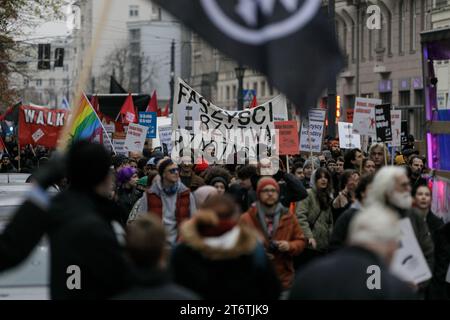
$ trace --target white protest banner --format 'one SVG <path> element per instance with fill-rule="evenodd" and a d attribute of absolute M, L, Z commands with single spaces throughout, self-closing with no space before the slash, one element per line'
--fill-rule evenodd
<path fill-rule="evenodd" d="M 427 280 L 433 277 L 417 240 L 409 218 L 404 218 L 399 221 L 399 225 L 401 230 L 401 239 L 400 248 L 395 252 L 391 266 L 393 273 L 394 273 L 405 281 L 411 282 L 418 284 Z"/>
<path fill-rule="evenodd" d="M 353 124 L 351 123 L 342 122 L 338 122 L 339 140 L 341 149 L 348 149 L 361 148 L 361 139 L 359 134 L 354 134 L 353 131 Z"/>
<path fill-rule="evenodd" d="M 354 113 L 353 118 L 353 133 L 361 135 L 376 136 L 375 108 L 376 105 L 380 105 L 383 101 L 379 99 L 373 99 L 357 97 L 355 101 Z"/>
<path fill-rule="evenodd" d="M 300 152 L 321 152 L 323 135 L 324 123 L 315 121 L 309 121 L 309 133 L 308 130 L 308 122 L 303 120 L 302 124 L 300 142 Z"/>
<path fill-rule="evenodd" d="M 160 144 L 165 154 L 169 154 L 170 156 L 172 149 L 172 126 L 173 125 L 169 124 L 167 125 L 159 126 L 159 138 Z"/>
<path fill-rule="evenodd" d="M 128 153 L 125 148 L 125 139 L 113 139 L 112 142 L 115 150 L 117 154 L 125 155 L 128 156 Z"/>
<path fill-rule="evenodd" d="M 124 147 L 127 152 L 141 153 L 143 150 L 147 134 L 148 127 L 133 123 L 129 125 L 125 141 L 125 145 Z"/>
<path fill-rule="evenodd" d="M 162 147 L 160 141 L 159 127 L 163 127 L 168 125 L 172 126 L 172 121 L 170 117 L 158 117 L 157 120 L 157 131 L 156 138 L 152 139 L 152 144 L 153 148 L 160 147 Z"/>
<path fill-rule="evenodd" d="M 391 110 L 391 117 L 392 137 L 392 146 L 395 147 L 401 147 L 401 110 Z"/>
<path fill-rule="evenodd" d="M 254 108 L 241 111 L 230 111 L 222 109 L 214 105 L 194 90 L 182 80 L 178 78 L 174 98 L 174 109 L 172 127 L 174 132 L 172 157 L 176 158 L 192 149 L 197 153 L 194 159 L 200 158 L 207 149 L 214 149 L 214 159 L 206 159 L 210 163 L 226 163 L 234 153 L 239 152 L 250 153 L 249 158 L 256 153 L 258 144 L 267 148 L 272 155 L 276 149 L 274 121 L 288 121 L 286 100 L 284 96 L 279 96 L 265 103 Z"/>
<path fill-rule="evenodd" d="M 308 113 L 309 121 L 316 122 L 325 122 L 326 112 L 325 110 L 319 109 L 310 109 Z"/>

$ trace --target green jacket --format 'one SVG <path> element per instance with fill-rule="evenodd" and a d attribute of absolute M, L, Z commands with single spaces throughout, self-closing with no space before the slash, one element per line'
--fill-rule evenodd
<path fill-rule="evenodd" d="M 331 207 L 324 211 L 321 210 L 316 195 L 316 191 L 312 189 L 309 189 L 307 198 L 301 201 L 297 202 L 296 209 L 296 213 L 299 223 L 306 238 L 314 238 L 317 243 L 317 250 L 323 251 L 328 249 L 330 239 L 333 227 L 333 220 Z"/>

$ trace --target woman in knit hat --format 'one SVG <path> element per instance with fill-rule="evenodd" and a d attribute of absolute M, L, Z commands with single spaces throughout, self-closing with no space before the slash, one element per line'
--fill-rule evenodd
<path fill-rule="evenodd" d="M 118 186 L 117 197 L 117 201 L 118 203 L 126 213 L 127 215 L 122 222 L 125 224 L 128 218 L 128 215 L 132 209 L 137 200 L 142 196 L 142 192 L 137 189 L 138 175 L 136 169 L 130 167 L 126 167 L 119 170 L 117 174 L 117 182 Z"/>
<path fill-rule="evenodd" d="M 212 167 L 208 172 L 206 176 L 205 182 L 209 185 L 215 187 L 220 195 L 222 195 L 228 190 L 229 182 L 230 184 L 231 174 L 226 169 L 219 167 Z"/>

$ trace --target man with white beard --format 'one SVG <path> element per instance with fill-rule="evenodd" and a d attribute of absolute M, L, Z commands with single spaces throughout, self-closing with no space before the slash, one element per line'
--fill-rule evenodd
<path fill-rule="evenodd" d="M 368 190 L 365 203 L 367 206 L 376 205 L 383 205 L 388 207 L 398 214 L 400 219 L 405 218 L 409 218 L 411 222 L 416 237 L 431 271 L 433 270 L 434 262 L 434 247 L 430 233 L 424 218 L 416 209 L 412 208 L 413 200 L 411 193 L 411 185 L 406 170 L 402 167 L 387 166 L 380 169 L 375 176 L 373 181 Z"/>

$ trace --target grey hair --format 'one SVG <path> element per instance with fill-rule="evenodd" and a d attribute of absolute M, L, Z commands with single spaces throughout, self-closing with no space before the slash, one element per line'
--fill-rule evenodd
<path fill-rule="evenodd" d="M 367 195 L 365 202 L 368 206 L 373 205 L 386 205 L 387 195 L 394 191 L 395 183 L 395 178 L 407 174 L 404 167 L 394 166 L 385 166 L 380 169 L 376 174 L 371 184 L 368 188 Z"/>
<path fill-rule="evenodd" d="M 390 209 L 384 206 L 376 205 L 366 207 L 359 213 L 355 217 L 350 224 L 348 240 L 349 244 L 358 245 L 383 244 L 394 242 L 400 241 L 401 233 L 398 216 Z"/>

